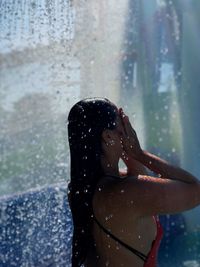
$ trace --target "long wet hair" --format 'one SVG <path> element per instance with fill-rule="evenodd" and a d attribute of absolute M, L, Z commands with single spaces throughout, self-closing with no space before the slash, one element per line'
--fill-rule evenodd
<path fill-rule="evenodd" d="M 71 109 L 68 116 L 68 136 L 71 160 L 71 180 L 68 187 L 68 193 L 70 204 L 73 222 L 72 256 L 72 267 L 78 267 L 82 265 L 87 255 L 87 251 L 92 241 L 92 235 L 91 230 L 93 213 L 92 212 L 92 200 L 97 184 L 103 173 L 100 160 L 103 153 L 101 143 L 102 137 L 102 132 L 106 129 L 112 130 L 116 128 L 116 119 L 117 115 L 116 106 L 106 98 L 100 98 L 96 97 L 94 98 L 86 98 L 76 103 Z"/>

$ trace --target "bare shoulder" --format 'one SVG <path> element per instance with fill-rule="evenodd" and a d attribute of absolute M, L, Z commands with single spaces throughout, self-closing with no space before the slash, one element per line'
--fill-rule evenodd
<path fill-rule="evenodd" d="M 133 202 L 134 201 L 130 200 L 130 205 L 129 205 L 128 201 L 125 205 L 125 201 L 126 203 L 124 191 L 125 193 L 125 186 L 126 182 L 124 181 L 128 178 L 124 177 L 126 178 L 118 179 L 105 179 L 103 182 L 99 183 L 95 191 L 95 192 L 92 205 L 93 205 L 93 211 L 95 215 L 100 221 L 102 224 L 108 227 L 109 226 L 116 227 L 112 225 L 118 225 L 119 221 L 124 222 L 122 223 L 127 223 L 130 219 L 131 218 L 132 225 L 132 227 L 134 222 L 136 223 L 138 217 L 136 212 L 133 212 L 131 217 L 130 215 L 130 206 Z M 112 220 L 107 220 L 104 218 L 111 218 L 111 215 L 113 215 Z"/>
<path fill-rule="evenodd" d="M 93 206 L 97 213 L 103 213 L 103 214 L 116 212 L 115 213 L 121 214 L 121 211 L 128 211 L 128 206 L 130 205 L 125 205 L 125 203 L 128 204 L 125 193 L 129 183 L 133 184 L 134 180 L 136 180 L 138 176 L 125 176 L 126 174 L 125 172 L 123 176 L 120 172 L 122 178 L 116 179 L 111 178 L 109 179 L 102 179 L 101 183 L 98 184 L 93 198 Z M 131 205 L 133 198 L 132 200 L 131 198 L 130 203 Z"/>

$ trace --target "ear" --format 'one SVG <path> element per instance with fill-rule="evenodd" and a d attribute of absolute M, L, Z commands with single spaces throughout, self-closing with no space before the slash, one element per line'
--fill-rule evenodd
<path fill-rule="evenodd" d="M 102 140 L 106 143 L 108 143 L 112 138 L 111 130 L 107 129 L 103 131 L 102 134 Z"/>

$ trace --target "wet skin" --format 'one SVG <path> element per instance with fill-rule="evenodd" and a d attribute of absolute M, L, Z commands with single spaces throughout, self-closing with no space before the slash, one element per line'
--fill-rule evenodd
<path fill-rule="evenodd" d="M 132 208 L 129 207 L 134 205 L 134 199 L 125 206 L 124 203 L 124 198 L 126 198 L 126 192 L 123 186 L 123 181 L 119 182 L 107 177 L 103 177 L 98 186 L 101 190 L 96 190 L 93 200 L 93 208 L 96 216 L 99 221 L 106 229 L 110 229 L 113 234 L 120 239 L 134 248 L 147 255 L 150 251 L 152 242 L 156 236 L 156 224 L 152 216 L 143 217 L 137 216 L 137 211 L 134 213 Z M 105 234 L 94 221 L 93 226 L 93 232 L 94 242 L 89 252 L 85 266 L 90 267 L 96 266 L 101 267 L 106 266 L 106 262 L 110 262 L 108 266 L 112 267 L 121 266 L 128 267 L 132 266 L 137 267 L 142 267 L 144 263 L 142 260 L 112 239 Z M 132 193 L 137 197 L 137 191 Z M 130 177 L 130 179 L 137 179 L 137 177 Z"/>
<path fill-rule="evenodd" d="M 113 234 L 120 239 L 134 248 L 147 255 L 151 249 L 151 245 L 156 236 L 156 224 L 152 216 L 138 216 L 137 209 L 133 210 L 134 202 L 134 197 L 137 198 L 137 186 L 133 192 L 133 197 L 131 202 L 126 201 L 126 190 L 123 181 L 119 181 L 110 177 L 103 176 L 99 182 L 93 200 L 93 206 L 94 212 L 98 220 L 106 229 L 110 229 Z M 94 242 L 90 249 L 85 263 L 85 267 L 95 267 L 93 266 L 102 267 L 107 266 L 112 267 L 121 266 L 128 267 L 132 266 L 137 267 L 141 267 L 145 264 L 140 258 L 118 244 L 104 233 L 94 221 L 92 233 L 93 231 Z M 117 108 L 116 128 L 113 132 L 112 138 L 115 140 L 115 146 L 114 151 L 121 157 L 123 152 L 123 147 L 120 141 L 124 127 L 122 118 L 118 109 Z M 131 179 L 133 183 L 137 181 L 137 175 L 132 175 L 127 179 Z"/>

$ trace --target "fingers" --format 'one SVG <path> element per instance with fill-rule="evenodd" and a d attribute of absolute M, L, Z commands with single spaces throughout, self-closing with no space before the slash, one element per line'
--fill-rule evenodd
<path fill-rule="evenodd" d="M 121 109 L 121 115 L 123 123 L 123 124 L 125 128 L 126 133 L 128 136 L 132 134 L 130 133 L 136 134 L 136 133 L 129 120 L 129 117 L 126 115 L 125 114 L 123 111 L 123 109 Z"/>
<path fill-rule="evenodd" d="M 123 127 L 124 125 L 125 137 L 129 138 L 129 134 L 128 134 L 130 129 L 129 124 L 130 124 L 128 116 L 124 114 L 126 113 L 123 112 L 123 109 L 119 109 L 119 112 L 122 122 Z"/>

